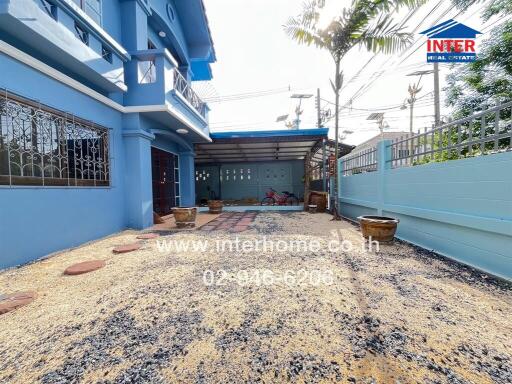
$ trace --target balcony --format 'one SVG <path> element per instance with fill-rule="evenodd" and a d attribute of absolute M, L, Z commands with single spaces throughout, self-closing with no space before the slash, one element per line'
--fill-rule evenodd
<path fill-rule="evenodd" d="M 208 107 L 193 90 L 190 84 L 180 72 L 176 61 L 166 49 L 155 49 L 143 51 L 131 52 L 132 60 L 126 64 L 126 81 L 128 85 L 128 92 L 125 96 L 125 102 L 127 106 L 158 105 L 166 104 L 175 108 L 194 120 L 202 127 L 207 126 L 207 117 Z"/>
<path fill-rule="evenodd" d="M 126 86 L 124 82 L 123 63 L 129 59 L 127 52 L 108 34 L 70 1 L 63 1 L 48 3 L 38 1 L 0 0 L 0 33 L 3 41 L 16 48 L 72 77 L 105 94 L 112 93 L 118 93 L 126 91 Z"/>

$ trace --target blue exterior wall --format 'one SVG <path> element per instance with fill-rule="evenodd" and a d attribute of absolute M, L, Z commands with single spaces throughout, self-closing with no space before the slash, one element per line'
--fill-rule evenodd
<path fill-rule="evenodd" d="M 122 159 L 125 150 L 122 141 L 121 130 L 122 114 L 4 55 L 0 55 L 0 72 L 10 76 L 2 76 L 2 86 L 21 95 L 29 96 L 50 106 L 64 110 L 83 118 L 94 118 L 97 123 L 111 128 L 111 152 L 116 156 L 111 163 L 112 171 L 112 187 L 107 188 L 23 187 L 0 186 L 0 268 L 24 263 L 52 252 L 98 238 L 120 230 L 126 227 L 124 204 L 124 185 L 125 165 Z"/>
<path fill-rule="evenodd" d="M 339 196 L 341 214 L 354 220 L 360 215 L 381 215 L 400 218 L 397 237 L 506 279 L 512 279 L 512 171 L 512 152 L 477 157 L 418 166 L 389 169 L 381 159 L 389 158 L 384 141 L 378 147 L 378 171 L 347 176 L 340 176 Z"/>
<path fill-rule="evenodd" d="M 192 62 L 200 62 L 211 79 L 209 65 L 216 60 L 201 0 L 191 0 L 179 5 L 173 3 L 175 20 L 168 19 L 165 0 L 102 0 L 102 25 L 98 26 L 70 0 L 52 0 L 55 6 L 55 18 L 50 17 L 36 0 L 1 0 L 0 5 L 0 74 L 0 89 L 34 101 L 109 129 L 111 178 L 109 187 L 40 187 L 0 185 L 0 268 L 22 264 L 54 252 L 81 244 L 127 228 L 141 229 L 153 225 L 151 150 L 153 146 L 179 156 L 181 205 L 194 205 L 195 194 L 193 143 L 209 141 L 207 120 L 174 88 L 172 54 L 180 54 L 187 80 L 204 76 L 204 72 L 193 74 Z M 159 57 L 157 82 L 150 84 L 138 84 L 137 72 L 133 68 L 141 58 L 140 51 L 147 51 L 148 35 L 153 37 L 161 49 L 149 53 Z M 85 45 L 74 34 L 75 21 L 89 33 L 89 44 Z M 102 57 L 102 46 L 113 52 L 111 64 Z M 183 127 L 190 132 L 181 136 L 175 132 Z M 166 38 L 156 38 L 161 30 L 166 32 Z"/>

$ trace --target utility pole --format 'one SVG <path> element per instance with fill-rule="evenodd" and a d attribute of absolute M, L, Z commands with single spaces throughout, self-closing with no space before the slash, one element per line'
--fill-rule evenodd
<path fill-rule="evenodd" d="M 407 100 L 407 101 L 410 106 L 410 130 L 411 136 L 413 133 L 413 112 L 414 104 L 416 100 L 416 95 L 421 91 L 422 87 L 419 87 L 420 81 L 421 81 L 421 77 L 420 75 L 420 79 L 417 84 L 410 84 L 408 90 L 410 96 Z"/>
<path fill-rule="evenodd" d="M 317 110 L 317 127 L 320 128 L 322 127 L 321 104 L 320 92 L 320 88 L 317 88 L 316 106 Z"/>
<path fill-rule="evenodd" d="M 339 178 L 338 169 L 339 147 L 339 110 L 340 92 L 343 82 L 343 74 L 340 67 L 341 65 L 341 57 L 336 57 L 335 63 L 336 65 L 335 74 L 335 78 L 334 82 L 330 81 L 335 95 L 335 147 L 334 152 L 335 156 L 334 167 L 334 182 L 333 191 L 334 199 L 333 220 L 340 221 L 341 217 L 339 213 L 338 186 Z"/>
<path fill-rule="evenodd" d="M 438 62 L 434 62 L 434 93 L 435 115 L 435 124 L 436 128 L 440 123 L 440 97 L 439 76 L 439 64 Z"/>

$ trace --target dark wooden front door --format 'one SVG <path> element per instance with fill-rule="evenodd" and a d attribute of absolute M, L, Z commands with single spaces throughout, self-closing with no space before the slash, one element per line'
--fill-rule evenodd
<path fill-rule="evenodd" d="M 152 175 L 153 197 L 153 210 L 160 215 L 166 215 L 171 213 L 171 208 L 176 205 L 176 182 L 178 177 L 177 172 L 177 159 L 174 154 L 160 150 L 156 148 L 151 148 L 152 162 Z"/>

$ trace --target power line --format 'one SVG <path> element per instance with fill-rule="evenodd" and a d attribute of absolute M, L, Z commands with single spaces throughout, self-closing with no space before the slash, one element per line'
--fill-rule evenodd
<path fill-rule="evenodd" d="M 378 74 L 375 72 L 377 74 L 372 81 L 364 85 L 360 88 L 356 92 L 349 100 L 353 101 L 354 100 L 366 93 L 381 76 L 383 74 Z M 438 9 L 444 1 L 440 0 L 429 12 L 416 26 L 411 33 L 416 33 L 430 16 Z M 455 7 L 451 4 L 432 24 L 437 24 L 441 18 L 445 17 L 447 13 L 451 11 Z M 414 43 L 397 57 L 399 59 L 418 42 L 421 42 L 422 37 L 418 37 Z M 408 58 L 421 47 L 422 43 L 421 45 L 412 52 L 404 59 L 397 64 L 399 65 L 403 63 Z M 383 65 L 384 68 L 394 57 L 389 57 Z M 391 65 L 392 68 L 394 68 L 398 65 Z"/>
<path fill-rule="evenodd" d="M 206 98 L 204 101 L 211 103 L 216 103 L 220 102 L 240 100 L 244 99 L 251 98 L 266 96 L 282 93 L 284 93 L 292 91 L 291 86 L 286 86 L 288 87 L 283 87 L 279 88 L 266 90 L 250 92 L 246 92 L 210 98 Z"/>

